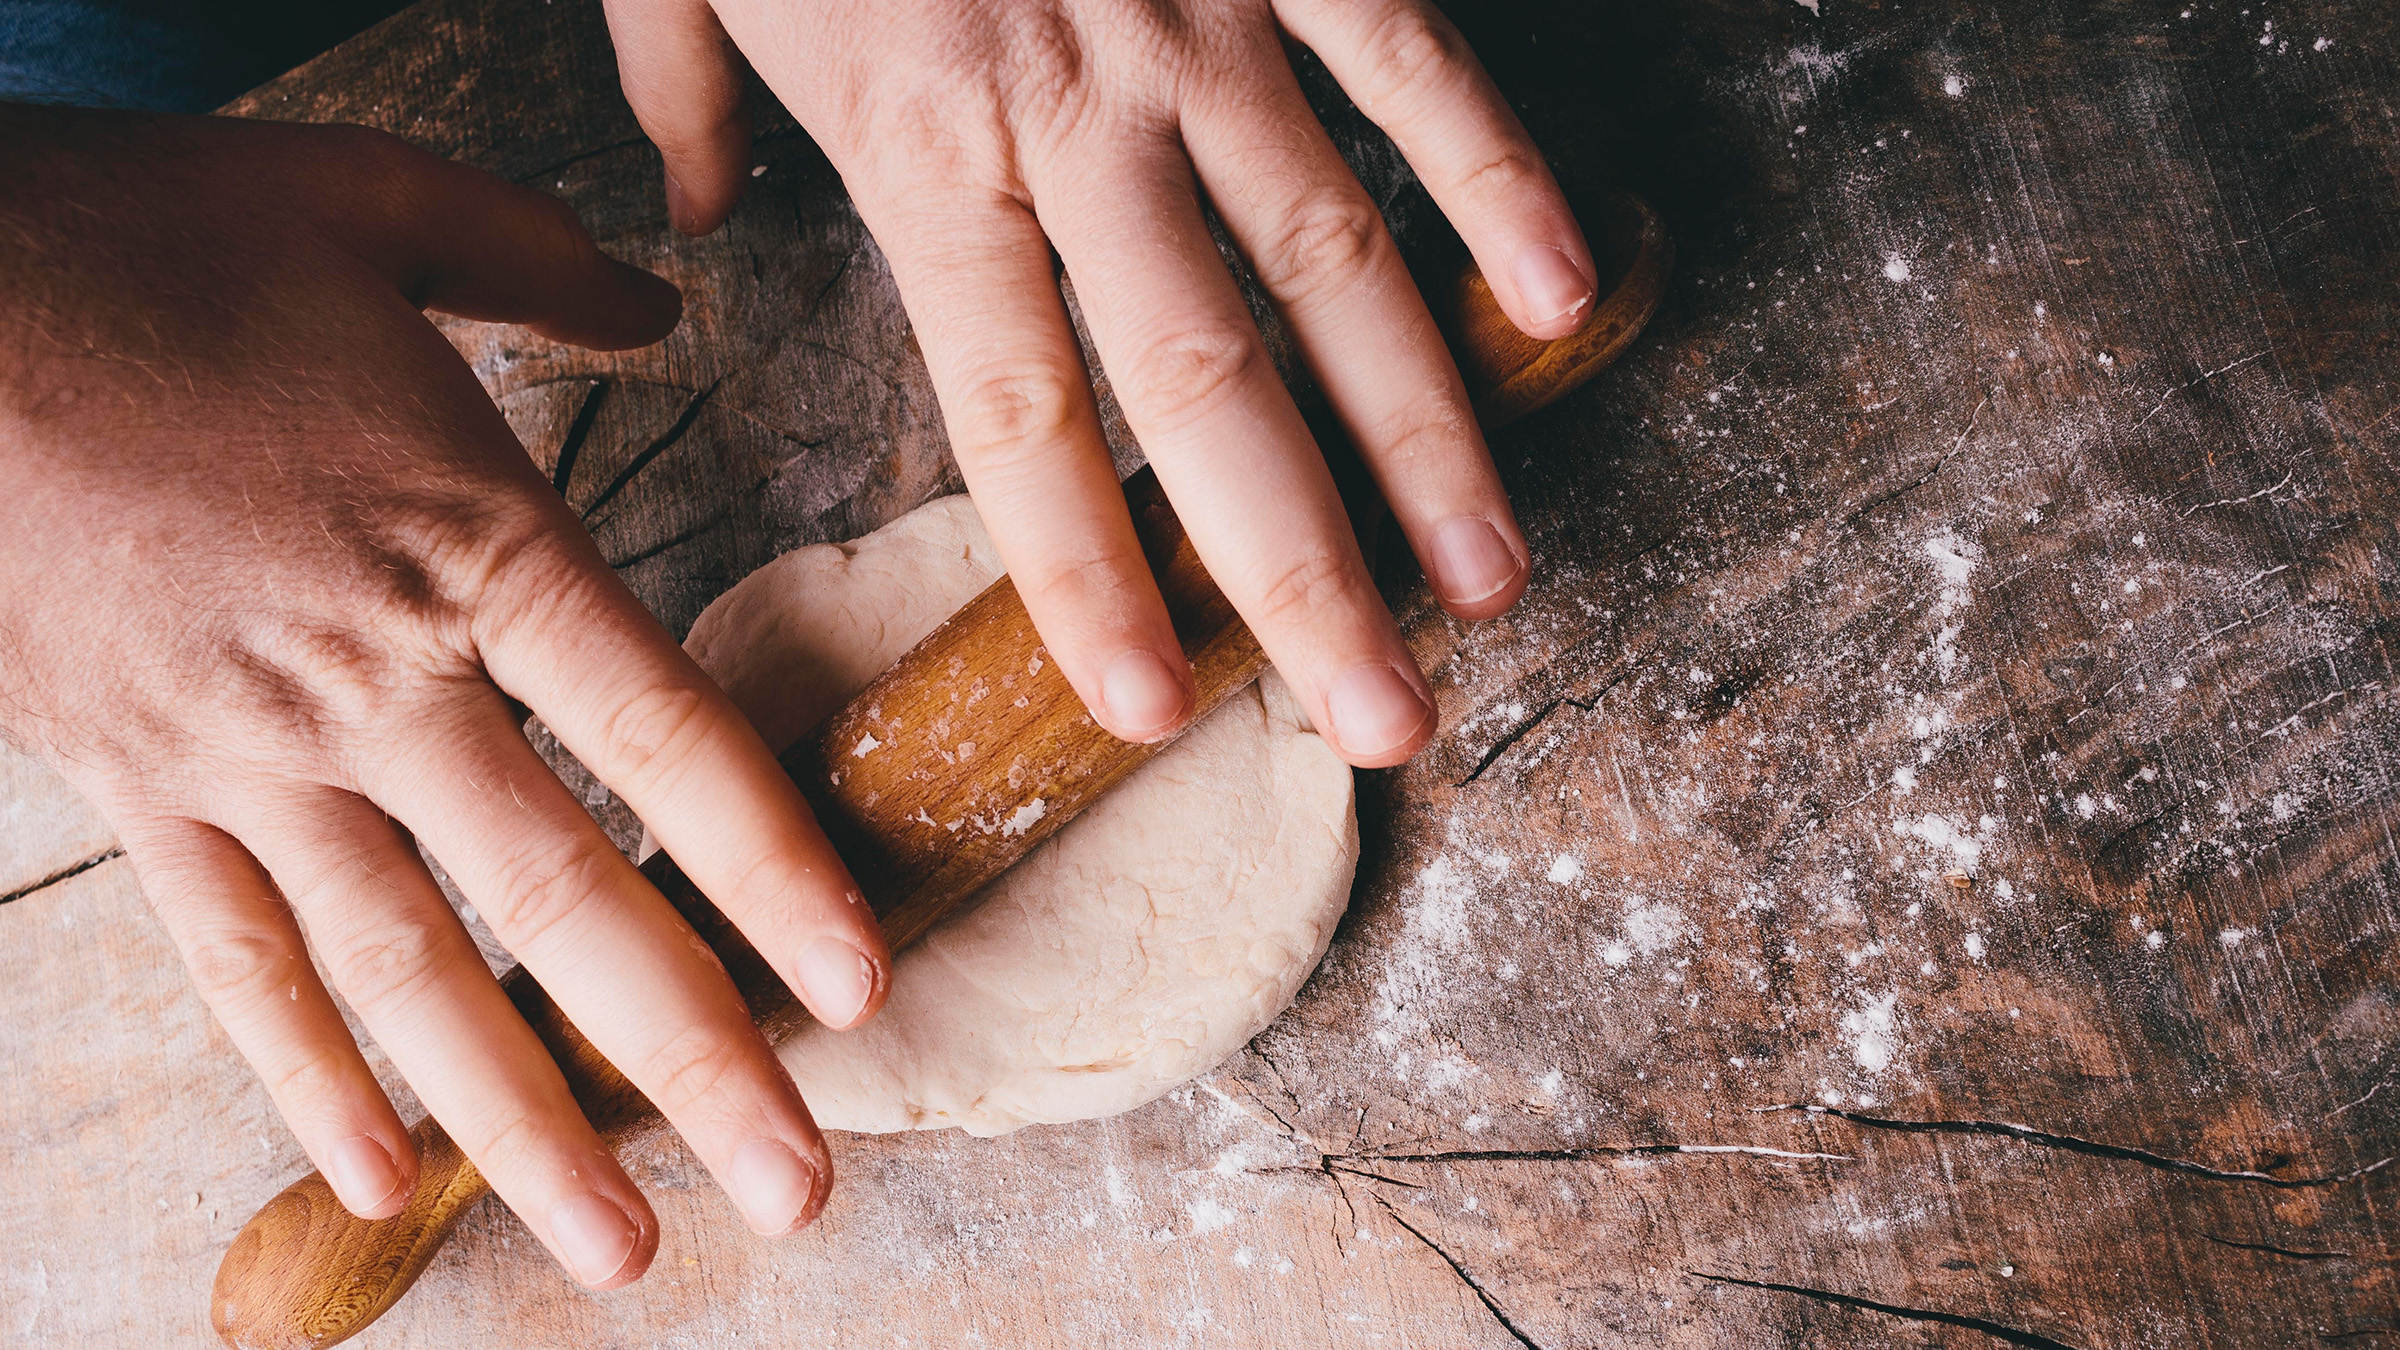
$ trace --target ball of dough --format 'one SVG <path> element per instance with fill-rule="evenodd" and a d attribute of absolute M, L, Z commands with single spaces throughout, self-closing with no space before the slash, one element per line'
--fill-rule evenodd
<path fill-rule="evenodd" d="M 867 1027 L 843 1033 L 808 1024 L 778 1050 L 822 1126 L 868 1132 L 954 1127 L 988 1137 L 1034 1123 L 1089 1119 L 1129 1110 L 1214 1067 L 1281 1013 L 1320 959 L 1347 902 L 1358 850 L 1351 772 L 1311 730 L 1273 673 L 1214 712 L 898 958 L 890 1002 Z M 934 502 L 854 543 L 796 549 L 745 579 L 703 613 L 685 644 L 780 752 L 1001 574 L 996 555 L 966 497 Z"/>

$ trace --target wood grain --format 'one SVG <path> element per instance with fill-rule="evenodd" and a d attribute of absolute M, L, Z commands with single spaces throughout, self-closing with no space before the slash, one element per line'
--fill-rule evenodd
<path fill-rule="evenodd" d="M 1823 5 L 1666 0 L 1646 7 L 1498 3 L 1455 13 L 1574 193 L 1634 187 L 1673 225 L 1683 260 L 1640 350 L 1584 392 L 1492 439 L 1542 566 L 1518 613 L 1471 628 L 1443 619 L 1394 545 L 1378 562 L 1442 699 L 1446 732 L 1421 763 L 1361 779 L 1366 854 L 1350 917 L 1290 1014 L 1199 1090 L 1111 1121 L 1007 1137 L 836 1138 L 840 1180 L 824 1224 L 786 1244 L 752 1240 L 673 1140 L 637 1162 L 665 1228 L 659 1268 L 629 1290 L 590 1296 L 547 1269 L 498 1207 L 479 1209 L 363 1346 L 1131 1345 L 1516 1347 L 1918 1345 L 2376 1345 L 2396 1339 L 2390 1214 L 2400 1140 L 2392 631 L 2400 353 L 2400 15 L 2361 4 Z M 253 100 L 252 110 L 371 120 L 567 196 L 619 251 L 672 272 L 696 295 L 693 323 L 662 350 L 599 361 L 498 330 L 451 330 L 579 510 L 641 464 L 591 517 L 630 583 L 678 630 L 732 579 L 792 545 L 855 534 L 956 483 L 888 275 L 818 158 L 770 117 L 754 194 L 722 237 L 675 240 L 588 7 L 424 7 Z M 0 907 L 0 1149 L 18 1164 L 0 1195 L 0 1336 L 51 1347 L 204 1340 L 198 1291 L 239 1221 L 304 1163 L 192 997 L 118 860 Z M 1426 272 L 1455 249 L 1387 151 L 1332 102 L 1335 135 Z M 1836 1094 L 1861 1118 L 1763 1110 Z M 605 389 L 575 456 L 567 436 L 592 390 Z"/>

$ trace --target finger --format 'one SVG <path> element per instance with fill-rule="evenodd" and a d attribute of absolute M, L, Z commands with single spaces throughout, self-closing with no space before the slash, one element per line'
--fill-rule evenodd
<path fill-rule="evenodd" d="M 1097 721 L 1122 739 L 1144 743 L 1169 736 L 1187 720 L 1194 698 L 1191 673 L 1135 532 L 1099 424 L 1086 369 L 1062 302 L 1047 242 L 1037 222 L 1017 203 L 998 196 L 964 199 L 927 192 L 919 204 L 868 212 L 870 228 L 883 241 L 943 407 L 953 451 L 1008 571 L 1051 655 Z"/>
<path fill-rule="evenodd" d="M 1183 135 L 1212 204 L 1283 314 L 1305 361 L 1357 447 L 1446 608 L 1464 619 L 1488 618 L 1514 604 L 1529 578 L 1528 553 L 1455 365 L 1378 212 L 1315 119 L 1270 36 L 1263 34 L 1251 63 L 1253 91 L 1186 114 Z"/>
<path fill-rule="evenodd" d="M 1587 243 L 1547 164 L 1507 102 L 1452 24 L 1428 0 L 1275 0 L 1276 13 L 1289 33 L 1317 53 L 1354 102 L 1393 139 L 1466 243 L 1506 314 L 1527 335 L 1546 340 L 1566 336 L 1589 319 L 1597 293 L 1597 271 Z"/>
<path fill-rule="evenodd" d="M 604 7 L 614 43 L 623 91 L 640 124 L 664 159 L 664 184 L 671 222 L 682 233 L 699 236 L 718 228 L 746 186 L 750 128 L 744 78 L 747 67 L 706 0 L 608 0 Z"/>
<path fill-rule="evenodd" d="M 235 840 L 205 823 L 177 820 L 129 826 L 125 840 L 148 899 L 181 954 L 201 997 L 266 1086 L 279 1112 L 346 1208 L 365 1219 L 390 1217 L 405 1208 L 414 1190 L 419 1163 L 408 1133 L 372 1074 L 312 963 L 294 917 L 257 861 Z"/>
<path fill-rule="evenodd" d="M 821 1208 L 831 1175 L 830 1156 L 802 1101 L 713 952 L 619 852 L 532 749 L 500 698 L 488 690 L 466 701 L 380 784 L 377 797 L 412 825 L 506 947 L 518 957 L 575 1027 L 658 1107 L 700 1157 L 755 1231 L 774 1236 L 801 1228 Z"/>
<path fill-rule="evenodd" d="M 261 805 L 243 831 L 309 926 L 333 981 L 436 1119 L 571 1275 L 593 1288 L 615 1287 L 639 1277 L 655 1253 L 658 1223 L 646 1202 L 580 1112 L 553 1060 L 494 979 L 402 830 L 370 803 L 346 793 L 317 788 L 296 800 Z"/>
<path fill-rule="evenodd" d="M 535 711 L 569 751 L 628 804 L 689 877 L 784 979 L 818 1020 L 834 1028 L 853 1027 L 874 1014 L 888 992 L 890 960 L 880 927 L 792 781 L 738 710 L 605 566 L 587 537 L 562 523 L 549 549 L 519 565 L 526 569 L 493 590 L 498 599 L 480 611 L 476 638 L 487 670 L 502 689 Z M 610 884 L 638 884 L 654 909 L 664 905 L 611 850 Z"/>
<path fill-rule="evenodd" d="M 547 338 L 600 351 L 645 346 L 664 337 L 681 317 L 681 293 L 663 278 L 610 257 L 599 249 L 571 207 L 555 198 L 413 148 L 393 137 L 361 131 L 358 143 L 374 177 L 370 188 L 328 203 L 336 235 L 418 306 L 477 320 L 523 324 Z"/>
<path fill-rule="evenodd" d="M 1085 176 L 1034 187 L 1049 234 L 1058 243 L 1115 391 L 1205 565 L 1340 754 L 1354 766 L 1381 766 L 1403 761 L 1431 736 L 1435 720 L 1429 693 L 1370 578 L 1329 471 L 1271 361 L 1202 218 L 1188 167 L 1172 137 L 1147 138 L 1087 160 L 1113 167 L 1107 181 Z"/>

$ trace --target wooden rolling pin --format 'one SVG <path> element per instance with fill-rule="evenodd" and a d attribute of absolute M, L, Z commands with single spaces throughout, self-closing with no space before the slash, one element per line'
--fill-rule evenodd
<path fill-rule="evenodd" d="M 867 895 L 897 953 L 1163 747 L 1122 743 L 1098 728 L 1041 648 L 1040 640 L 1008 578 L 1000 579 L 782 757 Z M 360 1331 L 401 1297 L 466 1210 L 490 1188 L 437 1123 L 427 1118 L 413 1129 L 422 1171 L 410 1207 L 392 1219 L 362 1221 L 343 1208 L 319 1173 L 311 1173 L 271 1200 L 236 1236 L 215 1279 L 211 1321 L 226 1344 L 241 1350 L 294 1350 L 332 1345 Z M 1604 215 L 1602 273 L 1613 284 L 1584 329 L 1552 344 L 1526 340 L 1500 312 L 1483 277 L 1469 266 L 1450 300 L 1447 330 L 1485 422 L 1500 426 L 1559 397 L 1617 358 L 1658 305 L 1673 249 L 1656 216 L 1638 198 L 1618 193 Z M 1133 518 L 1196 676 L 1199 717 L 1259 676 L 1266 663 L 1257 643 L 1211 580 L 1147 469 L 1125 485 Z M 664 1125 L 652 1104 L 585 1039 L 520 967 L 503 979 L 511 998 L 554 1056 L 591 1124 L 619 1150 Z M 642 869 L 716 950 L 770 1039 L 780 1039 L 805 1015 L 780 978 L 661 853 Z M 962 739 L 1008 751 L 964 758 L 950 753 Z M 869 735 L 882 747 L 871 757 L 851 753 Z M 932 823 L 968 820 L 956 832 Z"/>

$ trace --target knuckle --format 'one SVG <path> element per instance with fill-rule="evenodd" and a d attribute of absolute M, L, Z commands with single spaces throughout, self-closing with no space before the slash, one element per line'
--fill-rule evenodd
<path fill-rule="evenodd" d="M 1270 575 L 1260 592 L 1257 607 L 1260 624 L 1298 624 L 1320 619 L 1354 598 L 1355 582 L 1339 550 L 1307 550 Z"/>
<path fill-rule="evenodd" d="M 602 861 L 584 840 L 572 837 L 544 848 L 532 848 L 499 865 L 495 879 L 496 895 L 491 903 L 477 906 L 497 938 L 521 956 L 606 889 L 607 880 Z"/>
<path fill-rule="evenodd" d="M 328 953 L 328 966 L 337 986 L 356 1005 L 394 1012 L 410 1007 L 428 989 L 440 983 L 450 964 L 448 945 L 425 923 L 402 920 L 381 924 L 351 937 Z"/>
<path fill-rule="evenodd" d="M 1297 206 L 1253 263 L 1262 282 L 1279 297 L 1339 292 L 1355 285 L 1385 257 L 1390 245 L 1380 215 L 1362 193 L 1341 188 L 1317 190 Z"/>
<path fill-rule="evenodd" d="M 1084 385 L 1048 368 L 983 373 L 964 381 L 958 399 L 960 429 L 957 447 L 993 468 L 1003 469 L 1061 443 L 1076 431 L 1081 421 L 1081 404 L 1090 397 Z"/>
<path fill-rule="evenodd" d="M 1523 145 L 1509 145 L 1498 150 L 1476 164 L 1459 177 L 1460 191 L 1484 198 L 1516 198 L 1537 191 L 1547 191 L 1548 168 L 1534 151 Z"/>
<path fill-rule="evenodd" d="M 335 208 L 347 207 L 356 219 L 382 218 L 422 222 L 433 216 L 431 187 L 447 162 L 422 150 L 395 133 L 362 124 L 342 123 L 318 128 L 323 138 L 316 147 L 327 169 L 347 184 L 351 191 L 344 197 L 331 199 Z"/>
<path fill-rule="evenodd" d="M 1129 559 L 1105 553 L 1072 552 L 1033 560 L 1023 570 L 1019 590 L 1035 597 L 1051 613 L 1113 613 L 1132 609 L 1138 602 L 1140 580 L 1148 575 L 1134 570 L 1136 564 Z"/>
<path fill-rule="evenodd" d="M 1447 84 L 1468 55 L 1462 38 L 1447 22 L 1423 7 L 1407 5 L 1395 7 L 1388 19 L 1366 40 L 1363 87 L 1358 91 L 1360 107 L 1374 117 L 1411 107 Z"/>
<path fill-rule="evenodd" d="M 265 1001 L 271 991 L 279 996 L 295 976 L 299 958 L 286 942 L 270 932 L 226 932 L 214 933 L 191 944 L 184 955 L 195 988 L 210 1007 Z"/>
<path fill-rule="evenodd" d="M 1255 335 L 1202 328 L 1173 333 L 1140 350 L 1131 363 L 1120 394 L 1140 403 L 1152 421 L 1171 428 L 1207 413 L 1249 380 L 1267 357 Z"/>
<path fill-rule="evenodd" d="M 525 210 L 544 233 L 547 242 L 578 251 L 591 243 L 579 214 L 569 202 L 550 194 L 528 189 Z"/>
<path fill-rule="evenodd" d="M 440 574 L 474 646 L 482 647 L 510 627 L 554 618 L 591 599 L 590 583 L 614 579 L 593 554 L 587 537 L 572 533 L 557 499 L 521 498 L 506 494 L 511 500 L 491 503 L 467 517 L 448 522 L 427 522 L 412 536 L 412 545 Z"/>
<path fill-rule="evenodd" d="M 309 1110 L 319 1112 L 338 1111 L 351 1094 L 354 1081 L 337 1054 L 313 1052 L 282 1065 L 261 1078 L 271 1098 L 290 1112 Z"/>
<path fill-rule="evenodd" d="M 852 134 L 844 140 L 845 157 L 863 164 L 884 163 L 903 165 L 938 182 L 955 177 L 973 160 L 971 129 L 988 124 L 995 110 L 986 106 L 971 110 L 978 115 L 960 116 L 959 96 L 976 93 L 972 86 L 955 91 L 917 84 L 867 97 L 853 120 Z"/>
<path fill-rule="evenodd" d="M 675 1115 L 713 1097 L 722 1087 L 739 1078 L 745 1058 L 737 1046 L 711 1029 L 688 1026 L 642 1057 L 636 1080 L 646 1085 L 644 1091 L 668 1114 Z"/>
<path fill-rule="evenodd" d="M 506 1101 L 495 1103 L 471 1120 L 454 1126 L 448 1121 L 441 1122 L 464 1152 L 486 1175 L 495 1178 L 524 1173 L 540 1167 L 545 1153 L 544 1140 L 549 1132 L 541 1119 L 520 1103 Z"/>
<path fill-rule="evenodd" d="M 403 138 L 387 130 L 359 123 L 335 123 L 322 126 L 321 133 L 345 161 L 374 169 L 388 169 L 417 159 L 423 154 Z"/>
<path fill-rule="evenodd" d="M 567 201 L 540 191 L 525 189 L 525 208 L 531 230 L 544 256 L 585 264 L 595 261 L 598 250 L 576 209 Z"/>
<path fill-rule="evenodd" d="M 1378 461 L 1396 467 L 1425 462 L 1452 461 L 1464 453 L 1483 454 L 1470 412 L 1449 390 L 1413 396 L 1404 406 L 1381 419 L 1362 440 L 1375 450 Z"/>
<path fill-rule="evenodd" d="M 325 622 L 297 622 L 247 643 L 229 644 L 225 654 L 228 669 L 250 705 L 272 711 L 285 727 L 309 741 L 326 742 L 342 730 L 366 728 L 382 724 L 400 699 L 405 682 L 400 663 L 382 640 L 348 625 Z"/>
<path fill-rule="evenodd" d="M 424 504 L 426 509 L 396 511 L 388 529 L 391 551 L 410 559 L 424 575 L 442 578 L 444 594 L 466 606 L 512 584 L 539 591 L 565 561 L 561 541 L 561 509 L 556 499 L 517 492 L 506 486 L 466 501 L 448 497 Z"/>
<path fill-rule="evenodd" d="M 1012 121 L 1020 125 L 1055 126 L 1077 121 L 1087 101 L 1086 52 L 1074 21 L 1061 9 L 1033 6 L 1019 24 L 1011 44 L 1012 70 L 1006 93 Z"/>
<path fill-rule="evenodd" d="M 599 762 L 592 766 L 597 775 L 623 792 L 639 795 L 679 767 L 693 762 L 714 728 L 713 701 L 701 688 L 679 682 L 648 685 L 635 691 L 607 716 L 601 735 Z"/>
<path fill-rule="evenodd" d="M 734 860 L 738 869 L 724 885 L 722 896 L 713 896 L 723 913 L 750 916 L 783 916 L 805 903 L 805 881 L 811 870 L 805 861 L 783 847 L 771 845 Z M 695 955 L 705 953 L 721 967 L 722 963 L 704 941 L 695 945 Z"/>

